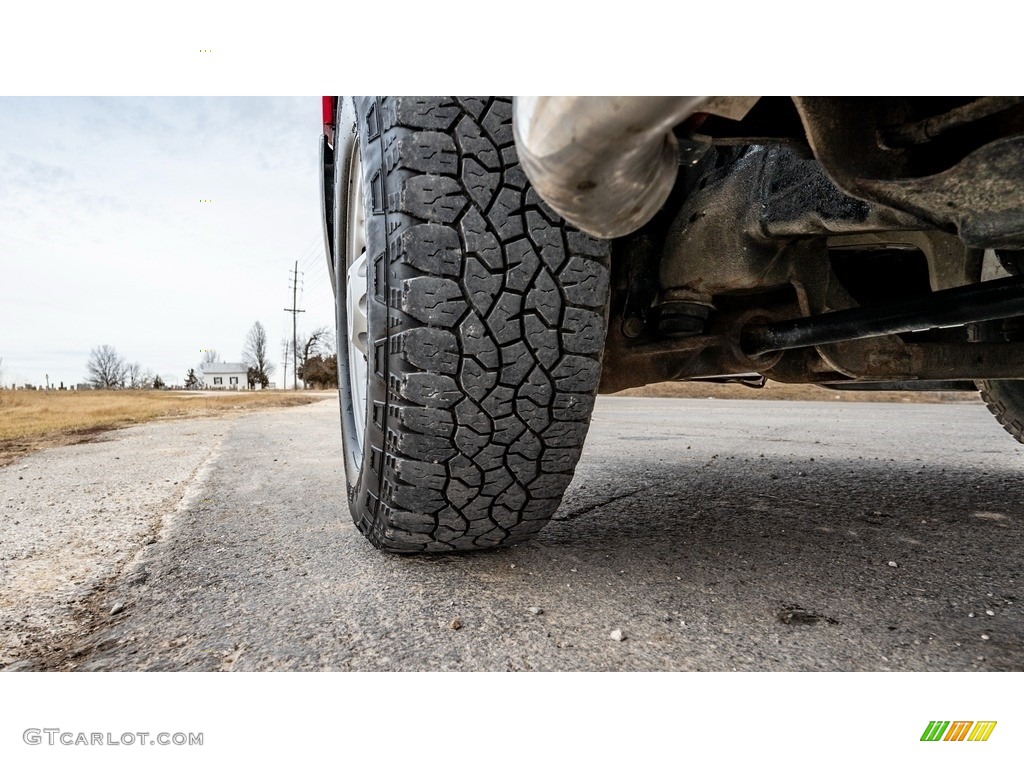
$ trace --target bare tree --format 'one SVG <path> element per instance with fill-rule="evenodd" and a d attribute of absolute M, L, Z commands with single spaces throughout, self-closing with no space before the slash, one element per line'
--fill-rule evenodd
<path fill-rule="evenodd" d="M 113 347 L 105 344 L 92 349 L 86 365 L 88 375 L 87 382 L 95 388 L 112 389 L 124 387 L 127 375 L 127 366 L 125 361 Z"/>
<path fill-rule="evenodd" d="M 263 325 L 258 321 L 253 324 L 247 335 L 243 353 L 243 360 L 253 371 L 251 378 L 265 388 L 269 386 L 269 378 L 275 370 L 275 365 L 269 360 L 267 335 Z"/>
<path fill-rule="evenodd" d="M 134 389 L 138 388 L 141 382 L 142 374 L 141 365 L 137 362 L 125 363 L 125 380 L 127 387 Z"/>
<path fill-rule="evenodd" d="M 199 368 L 203 371 L 208 365 L 222 362 L 219 353 L 214 349 L 204 349 L 202 352 L 202 357 Z"/>
<path fill-rule="evenodd" d="M 307 368 L 307 363 L 313 355 L 333 354 L 333 338 L 330 329 L 326 327 L 319 327 L 311 332 L 308 336 L 300 337 L 299 341 L 298 372 L 299 378 L 303 378 L 304 387 L 308 388 L 310 382 L 306 381 L 303 377 L 303 371 Z"/>
<path fill-rule="evenodd" d="M 315 329 L 305 336 L 299 338 L 298 357 L 298 372 L 299 378 L 303 378 L 304 384 L 307 388 L 312 382 L 303 377 L 303 372 L 307 369 L 307 365 L 313 357 L 334 356 L 334 335 L 330 329 L 322 326 Z"/>

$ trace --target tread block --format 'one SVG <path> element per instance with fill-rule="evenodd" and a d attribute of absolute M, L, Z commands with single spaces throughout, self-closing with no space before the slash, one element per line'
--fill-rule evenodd
<path fill-rule="evenodd" d="M 607 299 L 609 284 L 609 277 L 608 272 L 601 263 L 589 259 L 573 256 L 568 260 L 559 273 L 566 297 L 572 303 L 587 307 L 603 307 Z"/>
<path fill-rule="evenodd" d="M 604 323 L 600 315 L 593 311 L 574 307 L 566 307 L 564 314 L 561 332 L 561 341 L 565 351 L 583 354 L 598 354 L 603 350 L 605 340 Z"/>
<path fill-rule="evenodd" d="M 563 449 L 552 449 L 545 452 L 541 465 L 542 471 L 558 473 L 559 472 L 567 473 L 572 472 L 575 467 L 577 458 L 575 449 L 571 448 Z"/>
<path fill-rule="evenodd" d="M 445 462 L 455 455 L 456 451 L 449 438 L 410 432 L 389 430 L 394 436 L 393 449 L 408 457 L 437 464 Z"/>
<path fill-rule="evenodd" d="M 404 484 L 428 488 L 435 490 L 443 490 L 448 479 L 447 474 L 443 465 L 410 459 L 399 458 L 395 462 L 395 477 Z"/>
<path fill-rule="evenodd" d="M 585 393 L 595 390 L 600 380 L 600 363 L 596 360 L 576 355 L 566 355 L 556 366 L 552 374 L 560 391 Z"/>
<path fill-rule="evenodd" d="M 543 269 L 538 276 L 533 289 L 528 293 L 524 303 L 526 308 L 534 310 L 547 322 L 549 326 L 556 327 L 560 324 L 562 309 L 562 301 L 561 294 L 553 278 L 547 271 Z"/>
<path fill-rule="evenodd" d="M 460 275 L 462 267 L 462 258 L 461 245 L 456 230 L 447 226 L 436 224 L 417 224 L 402 233 L 399 239 L 398 251 L 403 262 L 429 275 L 456 277 Z"/>
<path fill-rule="evenodd" d="M 501 157 L 498 149 L 490 138 L 485 136 L 480 128 L 473 120 L 464 118 L 457 124 L 455 140 L 462 155 L 473 158 L 489 171 L 500 171 L 502 167 Z"/>
<path fill-rule="evenodd" d="M 533 466 L 533 464 L 542 454 L 543 450 L 543 446 L 539 437 L 533 432 L 528 431 L 520 435 L 518 439 L 509 446 L 508 453 L 520 456 L 527 460 L 526 466 Z M 517 462 L 514 466 L 523 466 L 523 464 Z"/>
<path fill-rule="evenodd" d="M 458 379 L 463 390 L 472 400 L 483 401 L 498 381 L 498 372 L 484 368 L 475 360 L 471 358 L 464 360 Z"/>
<path fill-rule="evenodd" d="M 467 199 L 458 180 L 445 176 L 425 175 L 427 176 L 414 176 L 404 181 L 395 207 L 400 211 L 430 222 L 449 224 L 454 223 L 467 204 Z"/>
<path fill-rule="evenodd" d="M 522 308 L 523 296 L 506 292 L 501 294 L 498 300 L 492 308 L 487 317 L 487 325 L 498 344 L 505 344 L 515 341 L 520 338 L 520 330 L 517 318 Z"/>
<path fill-rule="evenodd" d="M 428 97 L 394 97 L 394 124 L 410 128 L 437 130 L 448 130 L 461 115 L 461 107 L 452 99 L 444 99 L 440 100 Z"/>
<path fill-rule="evenodd" d="M 540 260 L 530 242 L 524 238 L 509 244 L 506 249 L 507 265 L 505 283 L 506 289 L 521 293 L 525 293 L 535 277 L 540 266 Z"/>
<path fill-rule="evenodd" d="M 441 436 L 450 438 L 454 432 L 454 420 L 451 411 L 427 407 L 393 406 L 389 406 L 389 416 L 402 428 L 422 434 Z"/>
<path fill-rule="evenodd" d="M 380 537 L 385 548 L 392 548 L 399 551 L 410 551 L 425 550 L 427 546 L 433 542 L 433 536 L 429 533 L 422 533 L 388 527 L 384 529 Z"/>
<path fill-rule="evenodd" d="M 498 145 L 508 144 L 513 140 L 512 127 L 512 105 L 511 100 L 502 100 L 496 99 L 489 106 L 481 122 L 481 126 L 488 136 Z M 511 165 L 516 161 L 513 154 L 513 160 L 506 160 L 506 164 Z"/>
<path fill-rule="evenodd" d="M 452 378 L 445 375 L 423 372 L 398 375 L 396 381 L 399 395 L 405 399 L 418 404 L 432 408 L 449 408 L 460 400 L 463 396 Z"/>
<path fill-rule="evenodd" d="M 501 362 L 500 382 L 506 385 L 517 387 L 526 379 L 535 364 L 534 358 L 525 344 L 521 341 L 517 341 L 500 349 Z"/>
<path fill-rule="evenodd" d="M 458 156 L 454 140 L 448 135 L 438 132 L 417 132 L 402 137 L 397 141 L 392 150 L 395 156 L 395 167 L 432 174 L 453 175 L 458 172 Z"/>
<path fill-rule="evenodd" d="M 500 240 L 507 241 L 521 236 L 525 233 L 523 219 L 520 213 L 521 206 L 520 195 L 517 191 L 504 186 L 497 195 L 489 214 L 490 219 L 496 229 Z"/>
<path fill-rule="evenodd" d="M 433 516 L 401 509 L 387 508 L 385 515 L 385 520 L 388 525 L 394 528 L 410 532 L 431 534 L 436 526 Z"/>
<path fill-rule="evenodd" d="M 556 393 L 553 399 L 552 406 L 552 415 L 555 419 L 567 421 L 587 421 L 594 408 L 595 399 L 593 395 L 577 393 Z"/>
<path fill-rule="evenodd" d="M 457 339 L 453 333 L 444 329 L 428 328 L 415 328 L 404 331 L 394 337 L 402 339 L 402 355 L 408 362 L 424 371 L 447 374 L 457 373 L 461 357 Z"/>
<path fill-rule="evenodd" d="M 510 529 L 518 523 L 520 519 L 520 515 L 517 509 L 506 507 L 500 500 L 496 500 L 494 509 L 491 516 L 500 527 L 506 530 Z M 510 491 L 507 491 L 498 498 L 503 500 Z"/>
<path fill-rule="evenodd" d="M 478 496 L 480 492 L 478 487 L 452 478 L 448 483 L 444 489 L 445 495 L 454 510 L 459 510 L 464 508 L 474 499 Z"/>
<path fill-rule="evenodd" d="M 557 271 L 565 260 L 565 249 L 560 229 L 551 225 L 535 210 L 530 210 L 526 212 L 527 232 L 531 240 L 540 251 L 541 257 L 550 270 Z"/>
<path fill-rule="evenodd" d="M 561 354 L 559 346 L 559 332 L 549 327 L 536 314 L 529 314 L 522 319 L 525 332 L 525 338 L 533 352 L 535 358 L 544 368 L 549 369 L 555 365 Z"/>
<path fill-rule="evenodd" d="M 487 108 L 492 100 L 491 97 L 456 97 L 457 102 L 474 120 L 478 120 Z"/>
<path fill-rule="evenodd" d="M 525 398 L 518 398 L 516 401 L 516 412 L 518 416 L 529 429 L 535 432 L 541 432 L 551 423 L 552 419 L 551 415 L 548 409 L 542 407 L 530 400 Z"/>
<path fill-rule="evenodd" d="M 498 347 L 487 334 L 485 325 L 480 316 L 475 313 L 470 313 L 459 326 L 459 336 L 464 354 L 472 357 L 484 367 L 491 368 L 499 368 L 500 360 Z"/>
<path fill-rule="evenodd" d="M 474 256 L 480 260 L 491 271 L 499 274 L 504 264 L 504 257 L 498 238 L 490 230 L 481 213 L 476 208 L 471 208 L 465 214 L 459 224 L 465 246 L 467 257 Z"/>
<path fill-rule="evenodd" d="M 542 433 L 542 440 L 546 446 L 563 447 L 573 447 L 579 444 L 585 436 L 588 424 L 582 422 L 569 422 L 555 421 Z M 556 452 L 557 455 L 565 456 L 564 452 Z"/>
<path fill-rule="evenodd" d="M 469 302 L 481 315 L 485 315 L 490 311 L 501 292 L 504 280 L 502 274 L 496 274 L 487 269 L 479 259 L 473 256 L 466 256 L 464 268 L 464 283 Z"/>
<path fill-rule="evenodd" d="M 455 434 L 454 443 L 461 455 L 475 458 L 489 444 L 489 437 L 481 434 L 467 427 L 458 427 Z"/>
<path fill-rule="evenodd" d="M 509 387 L 498 385 L 481 402 L 482 409 L 493 419 L 499 418 L 511 414 L 515 395 L 515 390 Z"/>
<path fill-rule="evenodd" d="M 401 308 L 403 312 L 429 325 L 448 327 L 454 326 L 466 312 L 467 306 L 463 298 L 462 290 L 458 283 L 451 279 L 425 276 L 412 278 L 404 281 L 404 289 L 401 296 Z"/>
<path fill-rule="evenodd" d="M 500 418 L 494 420 L 494 431 L 491 438 L 494 443 L 501 445 L 511 445 L 527 428 L 523 421 L 515 415 Z"/>
<path fill-rule="evenodd" d="M 433 523 L 433 514 L 447 507 L 447 502 L 440 491 L 427 488 L 422 488 L 404 485 L 396 485 L 392 491 L 392 498 L 396 506 L 409 510 L 415 510 L 416 514 L 425 516 L 429 515 Z"/>
<path fill-rule="evenodd" d="M 463 164 L 461 178 L 464 187 L 475 204 L 483 210 L 489 207 L 501 184 L 501 176 L 498 172 L 488 171 L 475 159 L 471 157 L 464 159 Z"/>

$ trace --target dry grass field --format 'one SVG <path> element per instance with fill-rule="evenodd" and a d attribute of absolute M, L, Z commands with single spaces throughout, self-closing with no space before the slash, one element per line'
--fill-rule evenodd
<path fill-rule="evenodd" d="M 24 391 L 0 390 L 0 466 L 10 463 L 22 455 L 41 448 L 87 441 L 98 433 L 151 420 L 215 416 L 256 409 L 301 405 L 336 396 L 336 392 L 288 391 L 241 392 L 124 390 L 114 391 Z M 933 403 L 980 401 L 976 393 L 838 392 L 810 385 L 784 385 L 770 382 L 761 390 L 738 385 L 691 382 L 668 382 L 616 393 L 625 396 L 744 399 Z"/>
<path fill-rule="evenodd" d="M 784 384 L 768 381 L 762 389 L 755 389 L 744 385 L 701 382 L 665 382 L 622 391 L 616 394 L 621 396 L 644 397 L 664 397 L 769 400 L 858 402 L 915 403 L 981 402 L 978 394 L 974 392 L 837 391 L 810 384 Z"/>
<path fill-rule="evenodd" d="M 99 432 L 153 420 L 212 416 L 249 410 L 308 404 L 336 394 L 332 392 L 273 391 L 251 392 L 204 392 L 137 390 L 99 391 L 24 391 L 0 390 L 0 466 L 11 462 L 21 455 L 44 447 L 86 441 Z"/>

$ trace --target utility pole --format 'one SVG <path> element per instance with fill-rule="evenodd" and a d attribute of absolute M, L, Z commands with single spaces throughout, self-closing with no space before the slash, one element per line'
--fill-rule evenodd
<path fill-rule="evenodd" d="M 305 310 L 297 310 L 297 290 L 298 284 L 297 280 L 298 262 L 296 259 L 295 263 L 293 277 L 293 305 L 291 309 L 285 307 L 284 311 L 292 313 L 293 317 L 293 388 L 297 390 L 297 314 Z M 285 383 L 286 381 L 286 372 L 285 374 Z"/>

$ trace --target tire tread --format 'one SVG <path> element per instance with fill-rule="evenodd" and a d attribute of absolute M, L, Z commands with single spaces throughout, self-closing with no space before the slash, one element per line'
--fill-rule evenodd
<path fill-rule="evenodd" d="M 380 97 L 365 109 L 369 123 L 379 118 L 380 134 L 364 136 L 364 147 L 375 142 L 386 171 L 382 180 L 387 238 L 387 291 L 376 285 L 370 297 L 388 297 L 385 347 L 387 378 L 377 387 L 386 404 L 383 459 L 352 508 L 357 524 L 376 547 L 395 552 L 449 551 L 486 548 L 519 543 L 540 530 L 555 512 L 580 457 L 598 384 L 605 332 L 609 273 L 609 245 L 570 229 L 539 202 L 515 161 L 510 101 L 504 99 Z"/>

